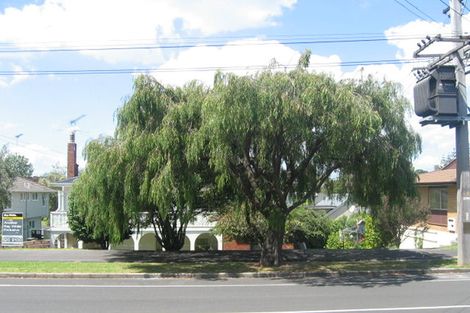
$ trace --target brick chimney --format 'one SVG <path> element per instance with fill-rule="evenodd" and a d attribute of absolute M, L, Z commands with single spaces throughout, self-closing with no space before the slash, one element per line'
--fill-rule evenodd
<path fill-rule="evenodd" d="M 78 176 L 78 171 L 77 156 L 76 151 L 75 134 L 73 131 L 70 135 L 70 140 L 67 147 L 67 178 L 70 178 Z"/>

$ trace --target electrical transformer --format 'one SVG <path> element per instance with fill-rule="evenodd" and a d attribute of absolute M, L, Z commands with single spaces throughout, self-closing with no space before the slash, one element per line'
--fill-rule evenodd
<path fill-rule="evenodd" d="M 414 88 L 414 107 L 416 115 L 423 117 L 434 115 L 458 116 L 458 106 L 457 102 L 458 90 L 456 83 L 455 66 L 441 66 L 431 71 L 429 75 L 417 82 Z"/>

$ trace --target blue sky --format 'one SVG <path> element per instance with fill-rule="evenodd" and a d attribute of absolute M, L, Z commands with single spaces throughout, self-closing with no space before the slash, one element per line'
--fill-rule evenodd
<path fill-rule="evenodd" d="M 313 54 L 311 70 L 326 71 L 338 79 L 370 74 L 402 83 L 405 95 L 411 99 L 414 80 L 410 72 L 412 64 L 361 64 L 376 60 L 409 60 L 416 46 L 417 39 L 427 34 L 447 33 L 449 18 L 441 13 L 445 5 L 439 0 L 335 0 L 324 1 L 310 0 L 207 0 L 203 1 L 181 0 L 62 0 L 28 1 L 0 0 L 0 145 L 7 144 L 10 151 L 26 155 L 33 164 L 36 176 L 49 171 L 54 164 L 65 165 L 66 146 L 71 120 L 85 114 L 77 124 L 78 130 L 76 137 L 80 152 L 88 141 L 102 134 L 111 135 L 115 127 L 114 113 L 131 93 L 134 74 L 143 72 L 150 73 L 166 84 L 181 84 L 194 78 L 210 84 L 213 71 L 189 71 L 195 68 L 216 68 L 229 69 L 241 74 L 251 73 L 261 66 L 268 65 L 274 57 L 283 67 L 293 65 L 302 51 L 308 47 Z M 423 154 L 414 162 L 417 168 L 432 169 L 454 146 L 453 132 L 438 126 L 419 127 L 417 117 L 409 116 L 409 123 L 423 136 Z M 58 74 L 64 70 L 112 70 L 134 69 L 135 73 L 97 75 Z M 126 50 L 101 50 L 106 47 L 134 48 L 153 45 L 154 49 Z M 464 14 L 464 31 L 470 27 L 470 17 Z M 35 71 L 50 71 L 49 75 L 35 75 Z M 381 40 L 371 42 L 357 41 L 372 38 Z M 351 66 L 344 66 L 348 62 L 359 62 Z M 86 165 L 80 155 L 80 167 Z M 344 39 L 354 39 L 348 44 Z M 176 48 L 160 48 L 169 45 Z M 66 49 L 62 52 L 49 50 Z"/>

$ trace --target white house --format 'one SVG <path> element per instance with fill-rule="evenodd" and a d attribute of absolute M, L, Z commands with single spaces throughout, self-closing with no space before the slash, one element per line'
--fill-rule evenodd
<path fill-rule="evenodd" d="M 11 195 L 11 203 L 10 207 L 4 211 L 18 212 L 23 214 L 24 221 L 23 234 L 24 241 L 30 238 L 39 238 L 43 235 L 42 223 L 42 219 L 49 215 L 49 197 L 51 193 L 55 193 L 56 191 L 47 187 L 32 181 L 25 178 L 17 177 L 9 191 Z"/>
<path fill-rule="evenodd" d="M 74 182 L 78 177 L 78 166 L 76 163 L 76 146 L 74 134 L 72 134 L 68 143 L 67 162 L 67 179 L 51 185 L 58 188 L 58 209 L 50 213 L 50 234 L 52 246 L 60 248 L 82 248 L 87 246 L 77 240 L 73 235 L 68 223 L 67 213 L 69 208 L 68 203 L 68 197 Z M 223 241 L 222 236 L 216 236 L 210 233 L 215 224 L 209 221 L 203 216 L 198 216 L 193 223 L 189 224 L 186 231 L 186 238 L 183 250 L 190 250 L 192 251 L 202 249 L 219 250 L 223 250 Z M 149 250 L 153 251 L 162 249 L 156 241 L 153 227 L 134 231 L 131 237 L 112 249 L 127 250 Z"/>

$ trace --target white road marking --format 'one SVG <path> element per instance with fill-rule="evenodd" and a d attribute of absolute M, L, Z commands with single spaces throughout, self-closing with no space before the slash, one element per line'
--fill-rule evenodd
<path fill-rule="evenodd" d="M 302 282 L 296 283 L 271 283 L 249 284 L 215 284 L 211 285 L 199 284 L 190 285 L 178 284 L 170 285 L 172 284 L 158 285 L 115 285 L 105 284 L 101 285 L 95 284 L 0 284 L 0 288 L 12 288 L 16 287 L 33 288 L 244 288 L 251 287 L 255 288 L 270 287 L 292 287 L 306 285 L 310 285 L 309 281 L 307 280 L 304 285 Z M 439 278 L 427 280 L 416 280 L 417 283 L 438 283 L 461 282 L 469 282 L 470 278 L 449 278 Z M 398 276 L 397 278 L 391 279 L 371 280 L 370 283 L 375 284 L 386 284 L 396 282 L 402 282 Z M 360 282 L 348 282 L 346 281 L 340 284 L 347 286 L 352 285 L 352 286 L 362 283 Z M 312 286 L 316 286 L 316 283 L 321 284 L 328 281 L 318 280 L 320 281 L 311 281 Z"/>
<path fill-rule="evenodd" d="M 364 312 L 384 312 L 407 311 L 421 311 L 444 310 L 453 310 L 470 308 L 470 304 L 468 305 L 458 305 L 436 306 L 409 307 L 382 308 L 368 308 L 346 309 L 320 310 L 315 310 L 293 311 L 268 311 L 238 312 L 239 313 L 341 313 Z"/>
<path fill-rule="evenodd" d="M 75 285 L 67 284 L 4 284 L 0 284 L 0 288 L 12 288 L 16 287 L 35 288 L 235 288 L 240 287 L 244 288 L 251 287 L 282 287 L 299 286 L 299 284 L 291 283 L 279 283 L 275 284 L 228 284 L 206 285 L 151 285 L 102 285 L 80 284 Z"/>

